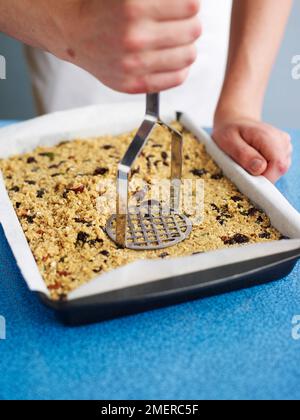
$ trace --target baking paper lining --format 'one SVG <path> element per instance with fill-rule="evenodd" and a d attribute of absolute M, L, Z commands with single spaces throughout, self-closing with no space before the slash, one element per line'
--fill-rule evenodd
<path fill-rule="evenodd" d="M 201 142 L 205 143 L 208 152 L 220 167 L 228 178 L 254 203 L 266 212 L 270 218 L 274 227 L 293 240 L 279 241 L 253 245 L 248 245 L 238 248 L 227 249 L 186 257 L 176 258 L 168 260 L 141 260 L 97 277 L 69 294 L 68 299 L 71 300 L 151 282 L 231 264 L 289 251 L 300 249 L 300 215 L 271 183 L 262 177 L 252 177 L 220 150 L 207 133 L 200 128 L 196 121 L 190 120 L 187 116 L 183 116 L 181 121 L 186 128 L 194 133 Z M 117 135 L 137 128 L 143 119 L 143 111 L 138 104 L 126 104 L 103 106 L 95 106 L 52 114 L 29 121 L 4 128 L 0 130 L 0 158 L 6 158 L 13 155 L 29 152 L 38 146 L 52 146 L 63 140 L 106 135 Z M 31 290 L 50 295 L 36 263 L 6 190 L 3 178 L 0 172 L 0 220 L 6 236 L 26 283 Z M 163 114 L 163 120 L 171 122 L 175 117 L 175 113 L 167 108 Z"/>

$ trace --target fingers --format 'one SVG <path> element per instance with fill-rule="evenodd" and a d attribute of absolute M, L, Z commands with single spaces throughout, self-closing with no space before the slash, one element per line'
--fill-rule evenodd
<path fill-rule="evenodd" d="M 124 4 L 127 8 L 125 13 L 126 19 L 122 31 L 122 36 L 116 47 L 122 51 L 116 51 L 114 60 L 116 64 L 105 77 L 106 83 L 109 86 L 126 93 L 146 93 L 166 90 L 178 86 L 184 82 L 187 77 L 190 66 L 195 62 L 197 55 L 197 50 L 195 42 L 201 35 L 202 29 L 198 14 L 200 6 L 199 0 L 151 0 L 144 1 L 138 0 L 127 0 Z M 114 84 L 110 83 L 113 78 Z"/>
<path fill-rule="evenodd" d="M 125 81 L 120 88 L 120 92 L 121 91 L 132 94 L 147 93 L 153 93 L 162 91 L 170 89 L 179 86 L 184 83 L 184 82 L 188 76 L 189 68 L 178 71 L 160 73 L 146 74 L 146 75 L 128 80 Z"/>
<path fill-rule="evenodd" d="M 121 75 L 124 81 L 118 89 L 126 93 L 148 93 L 158 91 L 163 91 L 180 85 L 186 80 L 190 66 L 194 63 L 197 57 L 197 49 L 194 41 L 201 35 L 201 26 L 197 18 L 185 19 L 187 20 L 160 23 L 147 21 L 143 21 L 143 25 L 134 25 L 125 38 L 123 42 L 124 50 L 121 56 L 119 55 L 113 70 L 110 70 L 111 74 L 115 71 Z"/>
<path fill-rule="evenodd" d="M 178 21 L 159 23 L 148 21 L 144 22 L 141 24 L 132 26 L 125 37 L 123 43 L 125 51 L 132 53 L 150 50 L 158 50 L 174 48 L 194 43 L 202 34 L 202 28 L 198 17 L 194 17 L 194 18 Z"/>
<path fill-rule="evenodd" d="M 255 127 L 246 127 L 240 130 L 245 141 L 262 154 L 268 163 L 267 167 L 263 174 L 269 180 L 274 183 L 282 176 L 286 173 L 291 165 L 292 146 L 290 136 L 283 132 L 267 125 L 264 125 L 259 128 Z"/>
<path fill-rule="evenodd" d="M 291 164 L 291 160 L 290 159 L 286 159 L 286 163 L 279 163 L 275 161 L 273 161 L 269 162 L 267 170 L 262 174 L 273 183 L 276 183 L 288 170 Z"/>
<path fill-rule="evenodd" d="M 276 183 L 282 176 L 286 174 L 291 166 L 292 162 L 292 160 L 291 156 L 284 156 L 286 157 L 276 159 L 276 158 L 268 163 L 268 167 L 266 171 L 262 174 L 273 183 Z"/>
<path fill-rule="evenodd" d="M 124 58 L 122 71 L 126 73 L 127 72 L 138 75 L 141 75 L 149 73 L 157 73 L 170 72 L 185 69 L 194 63 L 197 57 L 197 47 L 193 44 L 166 50 L 154 51 L 150 51 L 140 54 L 130 54 Z"/>
<path fill-rule="evenodd" d="M 267 161 L 261 153 L 251 146 L 244 141 L 236 127 L 227 127 L 218 131 L 213 135 L 215 141 L 223 151 L 229 155 L 236 162 L 251 174 L 256 176 L 261 175 L 266 171 L 267 167 Z"/>
<path fill-rule="evenodd" d="M 200 9 L 200 0 L 165 0 L 162 2 L 161 0 L 147 1 L 149 14 L 153 19 L 160 21 L 168 21 L 180 19 L 186 19 L 194 16 L 199 13 Z"/>
<path fill-rule="evenodd" d="M 180 21 L 168 22 L 160 25 L 160 33 L 157 32 L 158 28 L 154 32 L 155 36 L 150 42 L 150 48 L 158 49 L 171 48 L 190 44 L 196 41 L 201 36 L 202 32 L 202 27 L 200 21 L 198 17 L 192 18 Z"/>
<path fill-rule="evenodd" d="M 136 19 L 146 16 L 151 19 L 157 21 L 169 21 L 187 19 L 192 17 L 199 13 L 200 9 L 200 0 L 150 0 L 144 1 L 136 0 L 132 0 L 127 3 L 127 15 L 129 18 Z"/>

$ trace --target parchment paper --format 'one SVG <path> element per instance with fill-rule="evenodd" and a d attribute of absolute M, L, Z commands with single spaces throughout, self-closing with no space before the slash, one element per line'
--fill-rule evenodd
<path fill-rule="evenodd" d="M 221 266 L 297 249 L 300 249 L 300 215 L 271 183 L 262 177 L 252 177 L 236 164 L 218 148 L 206 132 L 201 129 L 197 123 L 184 116 L 181 121 L 187 128 L 196 134 L 200 141 L 205 143 L 207 150 L 224 172 L 237 186 L 240 190 L 269 215 L 273 225 L 284 235 L 293 239 L 262 244 L 251 245 L 187 257 L 168 260 L 141 260 L 100 276 L 69 294 L 68 300 L 76 299 L 140 284 L 204 270 L 214 267 Z M 15 154 L 29 152 L 39 145 L 52 146 L 62 141 L 82 137 L 97 136 L 110 134 L 117 135 L 138 127 L 143 119 L 144 111 L 136 104 L 129 103 L 117 105 L 95 106 L 52 114 L 23 123 L 0 129 L 0 158 L 6 158 Z M 50 296 L 43 280 L 7 193 L 2 175 L 0 172 L 0 220 L 7 238 L 21 271 L 28 286 L 31 290 L 41 292 Z M 175 113 L 166 107 L 163 113 L 163 119 L 168 122 L 175 118 Z"/>

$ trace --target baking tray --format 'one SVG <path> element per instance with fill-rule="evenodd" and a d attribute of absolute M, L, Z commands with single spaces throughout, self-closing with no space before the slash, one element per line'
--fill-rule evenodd
<path fill-rule="evenodd" d="M 256 178 L 252 177 L 225 155 L 212 141 L 210 136 L 184 115 L 178 113 L 177 116 L 185 127 L 195 133 L 201 142 L 205 143 L 208 151 L 228 177 L 233 180 L 237 187 L 268 214 L 274 226 L 291 239 L 264 244 L 252 245 L 170 260 L 140 261 L 109 273 L 94 280 L 71 293 L 67 301 L 54 301 L 50 299 L 26 239 L 5 189 L 2 177 L 0 175 L 0 219 L 6 235 L 28 287 L 37 294 L 43 303 L 55 311 L 60 319 L 67 325 L 79 325 L 106 320 L 179 303 L 254 286 L 281 279 L 290 273 L 300 258 L 300 215 L 284 198 L 275 187 L 262 177 Z M 106 134 L 118 134 L 136 128 L 142 117 L 137 107 L 129 104 L 115 107 L 93 107 L 54 114 L 0 130 L 0 158 L 31 150 L 38 145 L 52 145 L 64 139 Z M 164 116 L 166 120 L 174 119 L 174 113 L 166 111 Z M 115 114 L 119 121 L 119 129 L 115 123 Z"/>

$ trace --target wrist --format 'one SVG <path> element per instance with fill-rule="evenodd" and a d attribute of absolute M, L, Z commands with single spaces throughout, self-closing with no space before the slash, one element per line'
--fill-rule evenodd
<path fill-rule="evenodd" d="M 237 120 L 252 120 L 261 121 L 262 117 L 262 106 L 258 103 L 254 101 L 245 100 L 232 96 L 228 99 L 221 96 L 214 115 L 214 124 L 217 125 L 225 124 L 227 122 L 231 122 Z"/>
<path fill-rule="evenodd" d="M 237 119 L 246 119 L 261 120 L 262 116 L 262 112 L 265 93 L 265 84 L 261 80 L 257 80 L 249 71 L 244 74 L 241 68 L 237 76 L 235 76 L 236 72 L 232 71 L 231 74 L 226 77 L 215 113 L 215 122 Z"/>

